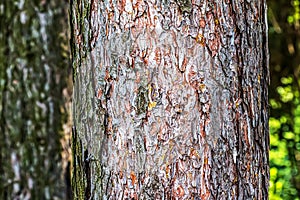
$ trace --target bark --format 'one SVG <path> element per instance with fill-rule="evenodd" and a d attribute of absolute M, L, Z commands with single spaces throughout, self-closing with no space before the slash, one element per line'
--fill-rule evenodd
<path fill-rule="evenodd" d="M 1 1 L 0 8 L 0 107 L 0 199 L 67 199 L 63 170 L 61 137 L 62 129 L 61 125 L 65 121 L 66 115 L 62 97 L 62 91 L 66 86 L 66 80 L 68 69 L 68 58 L 66 28 L 65 2 L 57 1 L 36 1 L 15 0 L 11 1 Z"/>
<path fill-rule="evenodd" d="M 72 147 L 73 151 L 73 170 L 72 185 L 75 199 L 262 199 L 267 199 L 269 175 L 268 158 L 269 145 L 268 126 L 268 61 L 266 7 L 266 1 L 206 1 L 189 0 L 171 1 L 97 1 L 75 0 L 71 3 L 72 53 L 74 73 L 74 99 L 73 110 L 74 122 Z"/>

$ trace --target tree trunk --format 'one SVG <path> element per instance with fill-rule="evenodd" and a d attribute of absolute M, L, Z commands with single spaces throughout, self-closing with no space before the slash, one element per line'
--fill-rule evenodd
<path fill-rule="evenodd" d="M 266 12 L 266 1 L 249 1 L 199 1 L 195 0 L 165 1 L 100 1 L 74 0 L 71 4 L 72 52 L 74 72 L 74 96 L 73 113 L 75 125 L 73 129 L 73 170 L 72 185 L 75 198 L 82 199 L 267 199 L 269 175 L 268 158 L 269 145 L 268 124 L 268 58 Z"/>
<path fill-rule="evenodd" d="M 0 6 L 0 110 L 0 199 L 6 200 L 13 199 L 67 199 L 65 179 L 63 169 L 61 139 L 62 124 L 66 116 L 62 99 L 62 91 L 66 86 L 68 60 L 66 29 L 67 25 L 65 21 L 66 3 L 59 1 L 46 1 L 14 0 L 12 1 L 1 1 Z"/>

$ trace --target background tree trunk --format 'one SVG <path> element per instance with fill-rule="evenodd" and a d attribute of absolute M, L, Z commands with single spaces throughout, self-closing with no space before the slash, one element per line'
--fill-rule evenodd
<path fill-rule="evenodd" d="M 68 75 L 68 61 L 66 11 L 66 2 L 60 1 L 35 1 L 13 0 L 11 1 L 1 1 L 0 6 L 0 102 L 0 199 L 68 199 L 63 168 L 67 164 L 62 162 L 62 149 L 61 139 L 62 125 L 66 120 L 66 109 L 63 104 L 62 93 L 63 87 L 67 95 L 66 82 Z"/>
<path fill-rule="evenodd" d="M 71 2 L 72 44 L 74 75 L 74 113 L 75 125 L 73 131 L 73 176 L 72 181 L 75 198 L 82 199 L 256 199 L 267 199 L 269 175 L 268 160 L 269 143 L 268 126 L 268 61 L 266 7 L 266 1 L 199 1 L 195 0 L 171 1 L 97 1 L 75 0 Z"/>

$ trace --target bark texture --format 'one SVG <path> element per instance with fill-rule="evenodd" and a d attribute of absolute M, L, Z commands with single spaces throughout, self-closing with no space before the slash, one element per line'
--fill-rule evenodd
<path fill-rule="evenodd" d="M 62 1 L 40 1 L 20 0 L 0 1 L 0 175 L 0 199 L 6 200 L 13 199 L 67 199 L 62 162 L 62 147 L 61 142 L 62 124 L 66 115 L 66 110 L 63 106 L 62 91 L 66 86 L 66 80 L 68 69 L 68 58 L 66 30 L 67 25 L 65 12 L 66 3 Z"/>
<path fill-rule="evenodd" d="M 266 1 L 188 0 L 168 1 L 122 1 L 74 0 L 71 4 L 73 66 L 75 70 L 74 96 L 73 161 L 73 177 L 72 181 L 75 198 L 80 199 L 261 199 L 267 199 L 269 175 L 268 160 L 269 143 L 268 128 L 268 63 Z"/>

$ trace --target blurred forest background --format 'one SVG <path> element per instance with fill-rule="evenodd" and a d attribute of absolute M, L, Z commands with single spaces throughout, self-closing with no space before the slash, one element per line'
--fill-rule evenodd
<path fill-rule="evenodd" d="M 69 115 L 70 111 L 72 87 L 72 77 L 69 48 L 69 39 L 68 2 L 59 0 L 0 0 L 0 7 L 0 175 L 0 200 L 19 199 L 25 200 L 30 199 L 71 199 L 70 192 L 70 175 L 69 171 L 71 119 Z"/>
<path fill-rule="evenodd" d="M 70 111 L 72 89 L 72 77 L 69 42 L 68 2 L 57 0 L 48 1 L 44 0 L 13 0 L 0 2 L 0 174 L 2 174 L 0 181 L 0 199 L 6 199 L 12 194 L 26 199 L 71 199 L 69 174 L 71 118 Z M 300 58 L 300 0 L 268 0 L 269 41 L 270 53 L 270 65 L 271 81 L 269 89 L 270 117 L 270 139 L 271 143 L 270 158 L 270 200 L 289 199 L 300 199 Z"/>
<path fill-rule="evenodd" d="M 270 183 L 270 190 L 269 192 L 271 200 L 288 199 L 300 199 L 300 93 L 300 11 L 300 0 L 268 0 L 269 41 L 270 59 L 270 65 L 271 81 L 269 89 L 270 117 L 269 123 L 270 129 L 270 174 L 271 178 Z"/>

